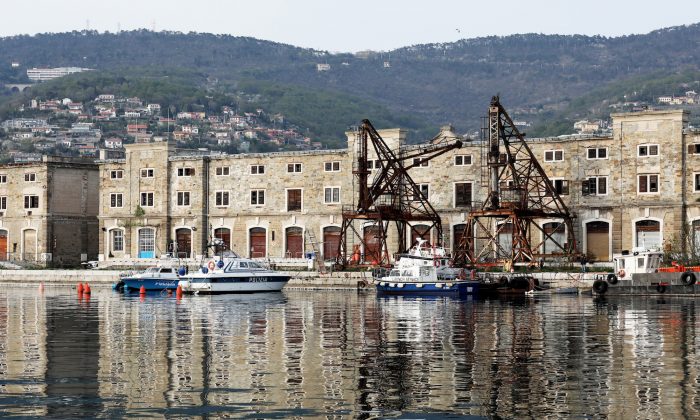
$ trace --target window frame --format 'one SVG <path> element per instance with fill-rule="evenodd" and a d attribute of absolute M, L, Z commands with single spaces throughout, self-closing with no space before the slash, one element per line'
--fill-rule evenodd
<path fill-rule="evenodd" d="M 593 146 L 595 147 L 586 147 L 586 152 L 587 160 L 605 160 L 609 159 L 608 147 L 597 147 Z M 596 157 L 590 157 L 590 151 L 595 149 L 596 153 Z M 601 149 L 605 151 L 605 157 L 600 157 L 600 153 Z"/>
<path fill-rule="evenodd" d="M 230 192 L 226 190 L 218 190 L 220 191 L 215 191 L 215 207 L 229 207 L 230 205 Z"/>
<path fill-rule="evenodd" d="M 302 163 L 297 162 L 293 162 L 291 163 L 287 163 L 287 173 L 302 173 L 303 171 L 303 167 Z"/>
<path fill-rule="evenodd" d="M 265 165 L 263 164 L 252 164 L 254 165 L 250 165 L 250 174 L 253 175 L 264 175 L 265 173 Z M 253 171 L 253 168 L 255 168 L 256 172 Z M 262 168 L 262 171 L 260 171 L 260 168 Z"/>
<path fill-rule="evenodd" d="M 124 230 L 120 229 L 112 229 L 109 231 L 110 235 L 110 241 L 111 251 L 116 252 L 124 252 Z M 120 246 L 118 250 L 116 246 L 115 245 L 115 241 L 117 238 L 117 233 L 119 233 Z"/>
<path fill-rule="evenodd" d="M 7 174 L 0 174 L 0 184 L 6 184 L 7 182 Z"/>
<path fill-rule="evenodd" d="M 109 208 L 123 208 L 123 193 L 110 193 L 110 201 Z M 113 203 L 117 204 L 117 203 L 121 205 L 113 205 Z"/>
<path fill-rule="evenodd" d="M 454 156 L 454 161 L 453 159 L 454 166 L 471 166 L 473 163 L 473 155 L 471 154 L 460 154 Z M 469 161 L 469 163 L 465 163 L 467 157 Z M 458 159 L 461 159 L 462 163 L 458 163 Z"/>
<path fill-rule="evenodd" d="M 154 168 L 141 168 L 140 171 L 140 178 L 153 178 L 154 176 Z"/>
<path fill-rule="evenodd" d="M 190 207 L 191 205 L 191 196 L 190 191 L 177 191 L 176 194 L 176 206 L 181 207 Z"/>
<path fill-rule="evenodd" d="M 249 202 L 251 206 L 257 206 L 255 207 L 265 206 L 265 189 L 251 189 L 249 194 L 250 200 Z M 253 203 L 253 196 L 255 193 L 255 203 Z M 262 196 L 262 200 L 260 199 Z"/>
<path fill-rule="evenodd" d="M 140 198 L 139 202 L 141 207 L 155 207 L 155 196 L 154 192 L 148 191 L 144 191 L 146 192 L 140 192 Z M 149 206 L 148 202 L 148 198 L 150 197 L 151 204 Z M 146 198 L 146 201 L 145 199 L 146 204 L 144 204 L 144 198 Z"/>
<path fill-rule="evenodd" d="M 645 143 L 641 144 L 637 144 L 637 157 L 640 158 L 655 157 L 659 157 L 660 153 L 660 148 L 658 143 Z M 656 147 L 656 151 L 655 155 L 650 153 L 652 147 Z M 641 151 L 642 147 L 646 149 L 646 154 L 642 155 Z"/>
<path fill-rule="evenodd" d="M 637 195 L 656 195 L 660 194 L 660 174 L 637 174 Z M 651 191 L 651 177 L 656 177 L 656 191 Z M 648 191 L 641 191 L 642 181 L 641 183 L 642 178 L 646 178 L 646 185 Z"/>
<path fill-rule="evenodd" d="M 7 209 L 7 196 L 0 196 L 0 211 L 6 211 Z"/>
<path fill-rule="evenodd" d="M 549 180 L 553 189 L 557 195 L 570 195 L 570 184 L 569 180 L 561 177 L 550 177 Z M 557 188 L 557 181 L 561 182 L 561 193 Z M 606 192 L 607 190 L 607 180 L 606 182 Z"/>
<path fill-rule="evenodd" d="M 340 204 L 341 200 L 341 187 L 339 186 L 325 186 L 324 189 L 323 203 L 329 205 Z M 328 190 L 331 190 L 330 195 L 331 193 L 331 201 L 327 201 L 327 198 Z M 337 192 L 337 199 L 336 201 L 332 200 L 336 197 L 335 196 Z"/>
<path fill-rule="evenodd" d="M 327 161 L 329 162 L 324 162 L 324 172 L 340 172 L 340 161 Z M 329 166 L 330 164 L 330 168 L 329 170 Z"/>
<path fill-rule="evenodd" d="M 700 172 L 694 172 L 693 175 L 693 192 L 696 193 L 700 193 Z"/>
<path fill-rule="evenodd" d="M 303 188 L 285 188 L 285 207 L 287 212 L 302 212 L 304 207 L 303 206 Z M 294 208 L 294 209 L 290 208 L 290 200 L 289 202 L 290 197 L 289 195 L 291 191 L 299 191 L 299 207 L 298 209 Z"/>
<path fill-rule="evenodd" d="M 123 172 L 125 172 L 121 169 L 117 169 L 119 170 L 110 170 L 110 179 L 123 179 Z"/>
<path fill-rule="evenodd" d="M 544 161 L 547 162 L 560 162 L 564 161 L 564 150 L 562 149 L 546 149 L 548 150 L 544 150 Z M 552 155 L 550 159 L 546 158 L 548 153 Z M 558 160 L 557 158 L 557 154 L 560 154 L 560 158 Z"/>
<path fill-rule="evenodd" d="M 195 175 L 195 168 L 193 167 L 188 166 L 186 167 L 180 167 L 176 168 L 176 173 L 177 177 L 191 177 Z"/>
<path fill-rule="evenodd" d="M 230 166 L 217 166 L 215 169 L 215 176 L 230 176 Z"/>
<path fill-rule="evenodd" d="M 588 184 L 588 193 L 581 195 L 588 196 L 605 196 L 609 195 L 609 175 L 599 176 L 587 176 L 585 180 Z M 596 189 L 595 193 L 590 193 L 590 183 L 591 179 L 596 179 Z M 600 179 L 605 179 L 605 193 L 600 194 Z"/>
<path fill-rule="evenodd" d="M 413 193 L 411 201 L 420 201 L 419 197 L 415 194 L 419 191 L 423 198 L 423 200 L 429 200 L 430 192 L 430 184 L 428 183 L 416 183 L 416 187 L 418 188 L 418 191 L 414 190 Z M 422 191 L 425 187 L 426 192 Z"/>
<path fill-rule="evenodd" d="M 39 197 L 38 195 L 30 194 L 25 194 L 24 197 L 24 209 L 28 210 L 37 209 L 39 208 Z M 29 198 L 29 203 L 28 201 Z"/>
<path fill-rule="evenodd" d="M 423 168 L 430 167 L 430 160 L 426 158 L 425 158 L 415 157 L 417 158 L 413 158 L 412 163 L 413 167 L 418 168 Z"/>
<path fill-rule="evenodd" d="M 472 206 L 474 195 L 474 181 L 460 181 L 453 183 L 453 208 L 471 208 Z M 470 188 L 470 196 L 467 204 L 458 204 L 457 196 L 458 190 L 458 185 L 470 185 L 469 190 Z"/>
<path fill-rule="evenodd" d="M 30 172 L 32 173 L 25 173 L 24 176 L 24 181 L 27 182 L 36 182 L 36 173 L 34 172 Z"/>

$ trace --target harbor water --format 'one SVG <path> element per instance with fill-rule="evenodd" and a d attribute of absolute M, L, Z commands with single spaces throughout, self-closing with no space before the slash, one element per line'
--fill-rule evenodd
<path fill-rule="evenodd" d="M 477 300 L 442 298 L 379 297 L 372 292 L 287 290 L 281 293 L 177 297 L 161 293 L 124 295 L 102 288 L 80 298 L 71 287 L 49 287 L 42 291 L 27 287 L 3 286 L 0 290 L 0 415 L 4 418 L 54 417 L 211 418 L 225 417 L 246 418 L 551 418 L 700 418 L 700 312 L 695 299 L 638 297 L 594 300 L 589 296 L 552 295 L 543 297 Z"/>

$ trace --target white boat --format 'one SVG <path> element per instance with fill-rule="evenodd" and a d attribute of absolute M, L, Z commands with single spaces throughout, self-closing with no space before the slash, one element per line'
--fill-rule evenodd
<path fill-rule="evenodd" d="M 172 289 L 175 290 L 178 284 L 179 279 L 178 274 L 178 269 L 174 267 L 151 267 L 142 272 L 127 276 L 121 279 L 123 285 L 124 291 L 139 290 L 143 287 L 147 291 Z M 184 273 L 184 267 L 180 270 Z"/>
<path fill-rule="evenodd" d="M 289 275 L 272 270 L 251 259 L 241 257 L 231 251 L 227 251 L 227 255 L 213 257 L 206 265 L 201 267 L 197 272 L 182 276 L 178 284 L 184 293 L 200 293 L 205 294 L 228 293 L 243 293 L 274 292 L 281 291 L 290 279 Z"/>
<path fill-rule="evenodd" d="M 663 293 L 670 287 L 674 286 L 670 283 L 659 280 L 658 272 L 663 259 L 663 253 L 655 250 L 649 250 L 645 248 L 635 248 L 631 251 L 623 251 L 619 254 L 613 254 L 614 272 L 607 275 L 604 279 L 602 278 L 595 280 L 592 287 L 594 294 L 601 295 L 608 293 L 620 294 L 627 293 L 640 293 L 640 291 L 655 288 L 659 293 Z M 690 284 L 683 281 L 684 284 L 692 286 L 695 281 Z"/>
<path fill-rule="evenodd" d="M 417 244 L 405 254 L 400 255 L 395 267 L 387 271 L 383 270 L 376 271 L 372 280 L 380 294 L 427 294 L 431 295 L 454 294 L 460 295 L 477 294 L 481 283 L 475 279 L 469 279 L 464 270 L 449 266 L 450 259 L 448 254 L 444 248 L 427 246 L 425 240 L 419 238 Z"/>

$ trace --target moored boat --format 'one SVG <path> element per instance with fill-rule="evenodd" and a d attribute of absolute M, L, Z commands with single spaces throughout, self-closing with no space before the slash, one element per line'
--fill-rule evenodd
<path fill-rule="evenodd" d="M 208 294 L 227 293 L 243 293 L 280 292 L 290 279 L 289 275 L 269 269 L 258 262 L 251 259 L 241 257 L 231 251 L 227 251 L 227 255 L 213 257 L 206 265 L 201 267 L 197 272 L 188 274 L 182 277 L 178 284 L 184 293 Z"/>
<path fill-rule="evenodd" d="M 143 271 L 132 275 L 121 278 L 121 282 L 125 291 L 140 290 L 142 286 L 147 291 L 157 291 L 170 289 L 175 290 L 178 284 L 179 278 L 177 269 L 173 267 L 151 267 Z"/>
<path fill-rule="evenodd" d="M 465 271 L 449 266 L 450 259 L 445 249 L 441 247 L 432 247 L 427 245 L 425 240 L 419 238 L 417 244 L 406 253 L 399 255 L 395 268 L 375 270 L 373 274 L 372 282 L 376 287 L 377 292 L 381 294 L 410 294 L 433 295 L 477 295 L 482 284 L 479 280 L 467 278 Z"/>

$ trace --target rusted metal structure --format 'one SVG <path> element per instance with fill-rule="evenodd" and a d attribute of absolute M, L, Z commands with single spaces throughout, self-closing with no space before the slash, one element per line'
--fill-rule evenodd
<path fill-rule="evenodd" d="M 408 170 L 462 145 L 461 141 L 457 140 L 451 143 L 435 141 L 426 146 L 407 151 L 398 155 L 390 149 L 369 121 L 364 119 L 357 132 L 356 159 L 353 165 L 354 186 L 356 202 L 342 208 L 342 222 L 338 255 L 336 262 L 339 266 L 345 267 L 350 264 L 379 265 L 388 265 L 391 261 L 386 235 L 393 224 L 397 237 L 397 252 L 408 251 L 407 236 L 414 233 L 422 237 L 435 229 L 438 243 L 442 243 L 442 229 L 441 218 L 408 174 Z M 410 222 L 423 222 L 430 227 L 424 232 L 416 232 Z M 371 147 L 377 158 L 372 166 L 368 155 Z M 376 171 L 370 184 L 371 172 Z"/>
<path fill-rule="evenodd" d="M 540 259 L 549 257 L 568 258 L 576 255 L 576 244 L 573 229 L 573 217 L 559 195 L 569 185 L 553 184 L 535 157 L 527 143 L 501 104 L 497 95 L 491 99 L 486 125 L 482 130 L 482 173 L 482 183 L 488 184 L 489 193 L 480 209 L 471 211 L 468 216 L 465 230 L 453 257 L 456 266 L 485 266 L 498 264 L 523 262 L 534 263 Z"/>

